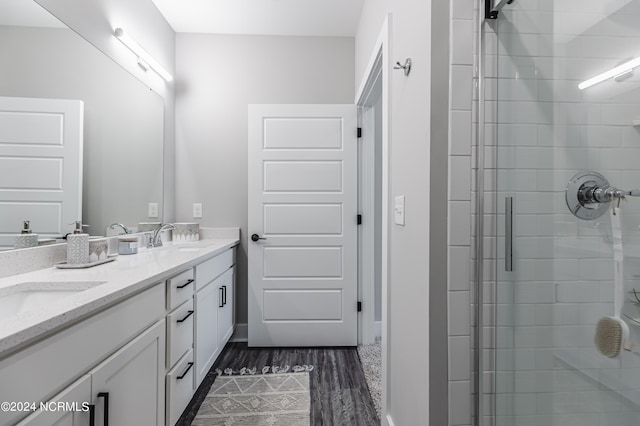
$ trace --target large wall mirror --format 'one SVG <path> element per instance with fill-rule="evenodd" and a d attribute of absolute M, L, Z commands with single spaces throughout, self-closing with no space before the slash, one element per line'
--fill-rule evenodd
<path fill-rule="evenodd" d="M 150 204 L 156 204 L 161 215 L 163 188 L 163 126 L 164 115 L 163 99 L 140 81 L 46 11 L 34 1 L 20 0 L 3 0 L 0 4 L 0 97 L 80 100 L 84 105 L 82 171 L 82 204 L 81 220 L 90 226 L 87 230 L 92 235 L 105 235 L 105 228 L 115 221 L 134 228 L 139 222 L 160 221 L 161 217 L 149 217 Z M 19 232 L 22 227 L 22 221 L 31 219 L 0 214 L 0 235 L 5 241 Z M 38 223 L 32 220 L 31 227 L 33 232 L 43 235 L 55 235 L 57 230 L 40 228 Z M 64 234 L 73 230 L 72 226 L 65 224 L 60 233 Z M 14 180 L 27 180 L 31 177 L 17 175 Z"/>

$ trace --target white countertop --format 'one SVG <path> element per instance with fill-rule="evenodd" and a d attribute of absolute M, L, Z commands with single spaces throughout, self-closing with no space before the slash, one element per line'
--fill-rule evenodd
<path fill-rule="evenodd" d="M 54 267 L 8 277 L 0 279 L 0 292 L 14 285 L 24 283 L 51 283 L 51 287 L 58 283 L 89 282 L 101 281 L 105 283 L 68 296 L 58 303 L 10 317 L 0 322 L 0 358 L 14 350 L 64 327 L 103 308 L 123 300 L 172 275 L 178 273 L 234 246 L 240 242 L 236 239 L 210 239 L 186 243 L 166 243 L 165 246 L 151 249 L 142 249 L 136 255 L 120 255 L 112 262 L 85 269 L 59 269 Z"/>

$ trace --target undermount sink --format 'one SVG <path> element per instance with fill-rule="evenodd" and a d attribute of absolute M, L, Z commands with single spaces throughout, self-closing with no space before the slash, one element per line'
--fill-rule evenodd
<path fill-rule="evenodd" d="M 104 281 L 83 281 L 79 282 L 24 282 L 0 289 L 0 320 L 14 317 L 32 311 L 50 306 L 59 302 L 66 298 L 104 283 Z"/>

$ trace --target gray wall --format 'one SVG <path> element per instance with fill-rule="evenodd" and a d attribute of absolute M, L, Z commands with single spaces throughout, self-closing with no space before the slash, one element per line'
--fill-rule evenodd
<path fill-rule="evenodd" d="M 236 319 L 238 323 L 247 323 L 247 270 L 247 113 L 249 104 L 286 103 L 354 103 L 354 38 L 285 37 L 271 36 L 236 36 L 197 34 L 178 34 L 176 40 L 176 188 L 176 216 L 178 221 L 197 221 L 203 226 L 231 227 L 240 225 L 242 242 L 238 250 L 238 269 Z M 192 219 L 192 205 L 195 201 L 203 203 L 203 219 Z"/>
<path fill-rule="evenodd" d="M 82 100 L 84 104 L 83 212 L 81 220 L 92 227 L 88 230 L 91 235 L 104 235 L 105 227 L 115 221 L 134 226 L 141 221 L 147 221 L 147 202 L 162 202 L 163 114 L 163 100 L 124 69 L 71 30 L 62 28 L 44 28 L 0 26 L 0 39 L 4 41 L 0 46 L 0 96 L 7 96 Z M 66 226 L 67 232 L 72 231 L 73 226 Z"/>
<path fill-rule="evenodd" d="M 430 143 L 431 123 L 430 115 L 431 77 L 431 1 L 399 0 L 366 0 L 356 38 L 356 85 L 360 84 L 386 14 L 392 12 L 391 43 L 392 60 L 404 62 L 407 57 L 413 58 L 414 66 L 410 76 L 406 78 L 401 71 L 392 71 L 390 85 L 391 107 L 390 140 L 390 192 L 392 204 L 395 196 L 406 195 L 405 216 L 406 227 L 390 225 L 389 270 L 389 282 L 388 291 L 389 309 L 387 341 L 388 347 L 387 386 L 387 413 L 395 425 L 429 425 L 429 394 L 430 380 L 429 367 L 430 355 L 429 332 L 430 202 L 429 198 L 430 176 Z M 446 227 L 446 216 L 440 219 L 439 226 Z M 433 392 L 446 392 L 446 389 L 437 389 Z M 438 83 L 447 86 L 447 80 Z"/>

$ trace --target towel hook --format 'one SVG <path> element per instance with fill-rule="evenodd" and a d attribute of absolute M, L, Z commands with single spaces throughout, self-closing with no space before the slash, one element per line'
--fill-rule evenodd
<path fill-rule="evenodd" d="M 394 66 L 394 69 L 399 70 L 397 69 L 402 69 L 404 70 L 404 74 L 405 76 L 409 76 L 412 66 L 412 62 L 411 58 L 407 58 L 403 66 L 398 60 Z"/>

